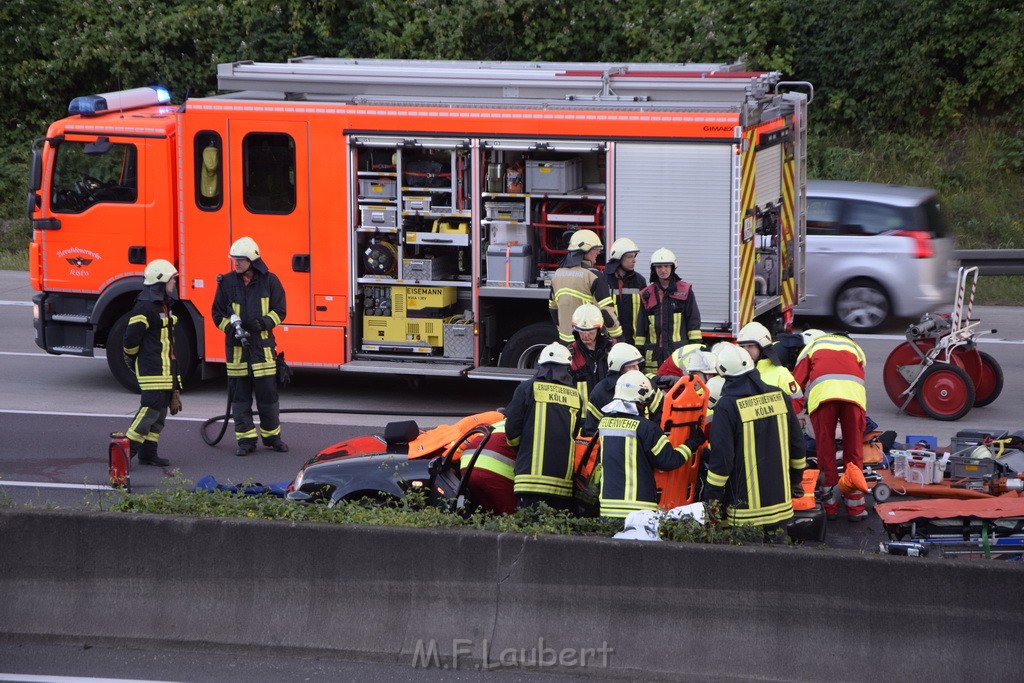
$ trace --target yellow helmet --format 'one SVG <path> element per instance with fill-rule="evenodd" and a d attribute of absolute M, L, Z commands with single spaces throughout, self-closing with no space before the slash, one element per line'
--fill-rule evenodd
<path fill-rule="evenodd" d="M 659 265 L 672 265 L 674 269 L 677 265 L 677 260 L 675 254 L 667 248 L 660 248 L 651 255 L 651 267 Z"/>
<path fill-rule="evenodd" d="M 743 375 L 750 372 L 755 369 L 755 365 L 749 353 L 741 347 L 734 344 L 729 344 L 721 349 L 718 353 L 716 366 L 720 374 L 725 377 L 735 377 Z"/>
<path fill-rule="evenodd" d="M 144 285 L 152 285 L 160 283 L 166 283 L 174 276 L 178 274 L 178 272 L 172 263 L 164 259 L 155 259 L 148 264 L 144 271 Z"/>
<path fill-rule="evenodd" d="M 230 258 L 245 258 L 251 261 L 254 261 L 260 258 L 260 252 L 257 243 L 251 238 L 246 236 L 238 239 L 232 245 L 229 252 Z"/>
<path fill-rule="evenodd" d="M 568 349 L 562 344 L 557 342 L 553 342 L 542 349 L 538 358 L 538 364 L 548 364 L 571 365 L 571 356 Z"/>
<path fill-rule="evenodd" d="M 653 388 L 648 378 L 641 372 L 637 370 L 632 370 L 621 375 L 618 379 L 615 387 L 614 398 L 628 402 L 641 403 L 645 403 L 651 399 L 653 395 Z"/>
<path fill-rule="evenodd" d="M 612 346 L 608 353 L 608 361 L 609 371 L 614 372 L 622 372 L 622 367 L 630 363 L 643 361 L 644 355 L 634 346 L 627 343 L 621 342 Z"/>
<path fill-rule="evenodd" d="M 587 303 L 579 306 L 574 312 L 572 316 L 572 324 L 574 329 L 580 331 L 599 329 L 603 326 L 603 317 L 601 309 L 593 304 Z"/>
<path fill-rule="evenodd" d="M 639 248 L 630 238 L 618 238 L 612 245 L 608 260 L 619 260 L 628 253 L 639 253 Z"/>
<path fill-rule="evenodd" d="M 759 322 L 753 321 L 741 328 L 738 334 L 736 344 L 751 343 L 756 343 L 763 349 L 772 344 L 772 338 L 770 332 L 764 325 Z"/>
<path fill-rule="evenodd" d="M 579 251 L 586 252 L 596 247 L 603 247 L 603 243 L 596 233 L 590 230 L 583 229 L 577 231 L 571 236 L 568 249 L 571 251 Z"/>

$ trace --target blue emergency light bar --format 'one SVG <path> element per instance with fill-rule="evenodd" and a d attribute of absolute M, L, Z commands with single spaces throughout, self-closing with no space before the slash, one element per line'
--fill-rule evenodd
<path fill-rule="evenodd" d="M 150 106 L 169 104 L 170 100 L 169 92 L 164 87 L 150 86 L 95 95 L 75 97 L 68 106 L 68 113 L 86 116 L 92 116 L 110 112 L 134 109 Z"/>

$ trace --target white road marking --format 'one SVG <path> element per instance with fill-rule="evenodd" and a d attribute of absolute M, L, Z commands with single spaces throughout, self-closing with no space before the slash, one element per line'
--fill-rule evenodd
<path fill-rule="evenodd" d="M 4 300 L 0 300 L 0 306 L 19 306 L 30 307 L 34 304 L 30 301 L 22 301 Z"/>
<path fill-rule="evenodd" d="M 5 356 L 20 356 L 54 358 L 82 358 L 92 360 L 99 359 L 106 360 L 105 355 L 84 356 L 69 354 L 51 354 L 44 352 L 20 352 L 0 351 L 0 355 Z"/>
<path fill-rule="evenodd" d="M 138 409 L 134 408 L 130 412 L 120 413 L 91 413 L 30 410 L 0 409 L 0 414 L 45 415 L 63 417 L 88 417 L 109 418 L 128 419 L 134 416 Z M 209 418 L 195 417 L 180 417 L 167 415 L 167 421 L 183 421 L 204 422 Z"/>
<path fill-rule="evenodd" d="M 39 488 L 74 489 L 83 490 L 97 490 L 110 491 L 119 490 L 107 485 L 74 484 L 66 483 L 36 482 L 28 481 L 7 481 L 0 478 L 0 486 Z M 0 681 L 8 680 L 0 677 Z"/>
<path fill-rule="evenodd" d="M 7 681 L 21 683 L 169 683 L 165 681 L 159 681 L 144 679 L 131 679 L 84 677 L 43 675 L 10 674 L 4 673 L 0 673 L 0 681 Z"/>

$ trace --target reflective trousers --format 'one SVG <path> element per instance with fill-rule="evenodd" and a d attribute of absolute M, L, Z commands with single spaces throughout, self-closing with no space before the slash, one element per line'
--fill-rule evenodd
<path fill-rule="evenodd" d="M 268 446 L 280 440 L 281 433 L 279 411 L 279 401 L 276 383 L 276 375 L 267 377 L 255 377 L 248 376 L 231 378 L 230 383 L 232 394 L 231 410 L 235 426 L 236 441 L 241 445 L 256 445 L 259 436 Z M 254 393 L 261 426 L 257 430 L 254 424 L 252 403 Z"/>
<path fill-rule="evenodd" d="M 866 413 L 858 404 L 844 401 L 832 400 L 820 403 L 810 417 L 815 436 L 818 465 L 824 475 L 824 486 L 829 487 L 837 485 L 839 481 L 836 455 L 837 451 L 835 437 L 836 426 L 839 425 L 842 434 L 843 460 L 845 464 L 854 463 L 863 469 L 862 449 L 864 433 L 866 428 Z M 864 494 L 858 493 L 845 498 L 848 514 L 858 514 L 864 510 Z M 824 505 L 828 514 L 835 514 L 838 509 L 838 502 Z"/>
<path fill-rule="evenodd" d="M 172 393 L 172 390 L 142 390 L 140 400 L 140 406 L 126 434 L 129 440 L 138 443 L 150 442 L 156 443 L 164 426 Z"/>

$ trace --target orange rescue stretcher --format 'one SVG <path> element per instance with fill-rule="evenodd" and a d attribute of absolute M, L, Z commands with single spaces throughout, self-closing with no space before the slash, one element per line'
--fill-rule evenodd
<path fill-rule="evenodd" d="M 686 376 L 680 378 L 665 394 L 662 411 L 662 427 L 674 448 L 687 441 L 694 429 L 703 429 L 707 411 L 709 392 L 704 382 L 696 376 Z M 655 471 L 656 486 L 662 491 L 658 507 L 664 511 L 695 502 L 702 456 L 706 446 L 701 446 L 681 467 L 670 471 Z"/>

